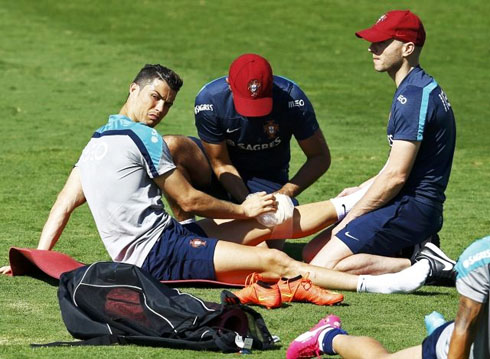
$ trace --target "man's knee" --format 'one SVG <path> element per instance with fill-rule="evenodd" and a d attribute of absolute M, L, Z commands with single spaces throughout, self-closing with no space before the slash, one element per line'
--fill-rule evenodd
<path fill-rule="evenodd" d="M 212 171 L 208 161 L 204 153 L 197 143 L 187 136 L 175 135 L 167 135 L 163 137 L 168 147 L 174 163 L 184 175 L 192 184 L 200 187 L 204 187 L 210 184 Z"/>
<path fill-rule="evenodd" d="M 294 262 L 295 261 L 283 252 L 277 249 L 269 249 L 264 252 L 264 258 L 263 256 L 264 264 L 264 268 L 266 268 L 270 271 L 275 273 L 279 277 L 289 272 Z"/>
<path fill-rule="evenodd" d="M 351 249 L 341 240 L 334 235 L 326 244 L 314 257 L 309 264 L 320 266 L 329 269 L 336 269 L 336 268 L 342 260 L 354 254 Z"/>
<path fill-rule="evenodd" d="M 181 152 L 184 151 L 187 141 L 191 141 L 186 136 L 176 135 L 164 135 L 163 138 L 173 158 Z"/>

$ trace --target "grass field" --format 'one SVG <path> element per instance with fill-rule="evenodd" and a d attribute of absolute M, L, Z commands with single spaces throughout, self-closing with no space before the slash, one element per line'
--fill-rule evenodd
<path fill-rule="evenodd" d="M 161 133 L 194 135 L 193 100 L 200 87 L 211 79 L 226 74 L 230 61 L 243 52 L 257 52 L 269 59 L 275 72 L 296 81 L 310 97 L 331 150 L 333 162 L 329 172 L 298 198 L 304 203 L 331 197 L 347 186 L 354 185 L 374 174 L 384 163 L 388 150 L 385 127 L 395 85 L 387 75 L 375 73 L 364 41 L 355 38 L 354 32 L 370 25 L 385 11 L 395 8 L 410 8 L 424 20 L 428 38 L 422 56 L 422 66 L 437 79 L 448 95 L 457 118 L 457 148 L 445 206 L 445 222 L 441 235 L 443 249 L 455 259 L 471 241 L 489 233 L 490 171 L 489 119 L 490 115 L 489 86 L 490 78 L 489 59 L 490 3 L 485 0 L 421 1 L 355 1 L 351 0 L 271 1 L 182 0 L 178 1 L 70 1 L 0 0 L 0 69 L 2 129 L 0 133 L 0 265 L 7 264 L 9 246 L 35 247 L 48 212 L 75 161 L 94 130 L 106 121 L 108 114 L 117 113 L 125 98 L 130 81 L 144 63 L 162 63 L 176 70 L 184 79 L 184 85 L 171 112 L 159 127 Z M 454 289 L 426 287 L 411 295 L 373 295 L 346 293 L 345 305 L 331 308 L 295 303 L 279 310 L 259 310 L 264 316 L 271 332 L 281 338 L 283 346 L 273 351 L 252 353 L 263 358 L 283 358 L 289 342 L 330 311 L 340 315 L 349 333 L 375 336 L 391 350 L 419 344 L 424 337 L 423 316 L 436 309 L 451 319 L 455 314 L 457 294 Z M 130 347 L 32 349 L 29 344 L 71 339 L 60 318 L 55 286 L 27 277 L 0 277 L 0 358 L 81 358 L 232 357 L 236 355 Z M 56 248 L 86 263 L 108 259 L 86 204 L 74 214 Z M 218 301 L 220 289 L 186 288 L 204 299 Z M 285 250 L 298 259 L 304 239 L 290 242 Z M 291 171 L 296 170 L 304 159 L 295 145 Z"/>

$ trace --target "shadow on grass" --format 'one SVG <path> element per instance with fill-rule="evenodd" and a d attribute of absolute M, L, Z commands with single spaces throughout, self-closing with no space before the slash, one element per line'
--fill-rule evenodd
<path fill-rule="evenodd" d="M 58 287 L 59 285 L 59 280 L 51 277 L 39 270 L 35 271 L 31 272 L 33 273 L 29 273 L 29 276 L 35 279 L 40 280 L 52 286 Z"/>
<path fill-rule="evenodd" d="M 251 354 L 255 354 L 264 352 L 268 352 L 273 351 L 282 350 L 283 346 L 288 344 L 281 343 L 277 343 L 273 346 L 275 347 L 270 348 L 265 351 L 260 351 L 254 352 L 253 350 Z M 242 354 L 240 353 L 235 353 L 238 354 Z"/>
<path fill-rule="evenodd" d="M 435 292 L 432 291 L 428 292 L 417 292 L 411 293 L 411 295 L 424 297 L 427 296 L 449 296 L 452 294 L 445 292 Z"/>
<path fill-rule="evenodd" d="M 285 244 L 284 248 L 284 252 L 290 256 L 292 258 L 299 261 L 302 261 L 302 250 L 306 243 L 290 242 L 286 241 Z"/>

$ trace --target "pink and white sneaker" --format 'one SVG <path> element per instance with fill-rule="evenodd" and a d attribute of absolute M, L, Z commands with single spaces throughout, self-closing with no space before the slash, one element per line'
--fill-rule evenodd
<path fill-rule="evenodd" d="M 309 330 L 313 330 L 321 326 L 329 325 L 330 326 L 338 329 L 342 327 L 341 319 L 337 316 L 333 314 L 330 314 L 323 318 L 313 327 Z"/>
<path fill-rule="evenodd" d="M 286 359 L 308 358 L 319 357 L 323 354 L 319 346 L 318 339 L 321 333 L 326 330 L 337 329 L 341 328 L 341 321 L 338 316 L 331 314 L 323 318 L 312 328 L 299 336 L 293 341 L 290 344 L 286 354 Z"/>

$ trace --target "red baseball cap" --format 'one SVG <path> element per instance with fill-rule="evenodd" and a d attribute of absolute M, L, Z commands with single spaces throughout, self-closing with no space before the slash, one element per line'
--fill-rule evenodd
<path fill-rule="evenodd" d="M 258 117 L 268 115 L 272 110 L 272 91 L 273 79 L 272 68 L 266 59 L 256 54 L 244 54 L 235 59 L 231 65 L 229 70 L 228 81 L 232 91 L 235 108 L 239 114 L 249 117 Z"/>
<path fill-rule="evenodd" d="M 355 33 L 359 37 L 371 42 L 379 42 L 391 39 L 395 39 L 404 42 L 412 42 L 417 46 L 423 46 L 425 41 L 425 31 L 422 23 L 418 17 L 408 10 L 394 10 L 382 15 L 372 27 Z"/>

